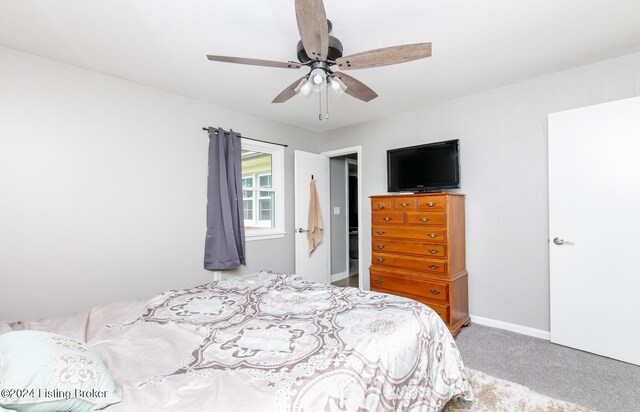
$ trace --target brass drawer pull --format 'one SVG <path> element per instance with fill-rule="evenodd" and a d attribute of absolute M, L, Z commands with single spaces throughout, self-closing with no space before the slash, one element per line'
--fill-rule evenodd
<path fill-rule="evenodd" d="M 379 209 L 383 209 L 384 207 L 384 205 L 380 203 L 378 203 L 377 206 Z"/>
<path fill-rule="evenodd" d="M 431 233 L 427 235 L 428 237 L 433 238 L 437 237 L 438 235 L 435 233 Z"/>
<path fill-rule="evenodd" d="M 425 204 L 429 207 L 433 207 L 437 204 L 436 203 L 429 201 L 431 202 L 429 202 Z"/>
<path fill-rule="evenodd" d="M 380 257 L 376 259 L 378 262 L 383 262 L 385 259 L 384 258 L 380 258 Z"/>
<path fill-rule="evenodd" d="M 386 232 L 382 231 L 377 231 L 378 236 L 379 235 L 382 235 Z"/>
<path fill-rule="evenodd" d="M 410 205 L 407 203 L 402 203 L 400 204 L 402 207 L 406 207 Z"/>
<path fill-rule="evenodd" d="M 379 284 L 383 283 L 383 280 L 379 279 L 374 279 L 374 283 L 375 282 Z"/>
<path fill-rule="evenodd" d="M 377 248 L 380 249 L 382 249 L 386 246 L 383 244 L 377 244 Z"/>
<path fill-rule="evenodd" d="M 429 249 L 428 252 L 432 254 L 434 254 L 438 253 L 438 250 L 434 249 Z"/>
<path fill-rule="evenodd" d="M 433 265 L 428 265 L 429 268 L 433 270 L 437 269 L 440 267 L 437 265 L 431 264 Z"/>
<path fill-rule="evenodd" d="M 385 216 L 384 219 L 386 221 L 391 221 L 392 219 L 391 217 Z"/>
<path fill-rule="evenodd" d="M 441 294 L 440 293 L 440 291 L 435 289 L 431 289 L 430 292 L 435 295 Z"/>
<path fill-rule="evenodd" d="M 422 217 L 421 216 L 420 221 L 425 222 L 429 221 L 430 219 L 426 217 Z"/>

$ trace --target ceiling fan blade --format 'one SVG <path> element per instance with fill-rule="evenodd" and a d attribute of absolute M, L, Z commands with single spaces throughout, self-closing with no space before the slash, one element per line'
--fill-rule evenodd
<path fill-rule="evenodd" d="M 395 46 L 367 51 L 348 56 L 341 57 L 335 60 L 341 70 L 360 69 L 384 66 L 411 61 L 431 56 L 432 47 L 430 43 L 417 43 L 407 45 Z"/>
<path fill-rule="evenodd" d="M 379 96 L 375 92 L 363 83 L 356 79 L 344 73 L 340 72 L 335 72 L 334 75 L 340 79 L 347 87 L 345 93 L 350 95 L 365 102 L 368 102 Z"/>
<path fill-rule="evenodd" d="M 322 0 L 295 0 L 296 17 L 299 31 L 304 48 L 308 56 L 313 60 L 326 60 L 328 51 L 329 41 L 328 25 L 324 5 Z"/>
<path fill-rule="evenodd" d="M 297 69 L 301 67 L 301 65 L 297 63 L 293 62 L 281 62 L 265 60 L 244 58 L 232 57 L 227 56 L 207 55 L 208 60 L 213 61 L 241 64 L 259 66 L 282 68 L 286 68 Z"/>
<path fill-rule="evenodd" d="M 282 103 L 288 100 L 294 96 L 296 95 L 295 89 L 302 80 L 306 78 L 306 76 L 303 76 L 290 85 L 282 91 L 279 95 L 275 97 L 272 103 Z"/>

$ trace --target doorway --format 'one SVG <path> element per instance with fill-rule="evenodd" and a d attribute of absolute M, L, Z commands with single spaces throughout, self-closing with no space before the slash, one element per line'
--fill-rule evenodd
<path fill-rule="evenodd" d="M 346 279 L 353 273 L 351 283 L 362 289 L 363 281 L 363 264 L 361 256 L 362 248 L 362 237 L 359 232 L 362 227 L 362 203 L 358 200 L 362 198 L 362 181 L 356 177 L 362 176 L 361 145 L 317 154 L 294 150 L 295 224 L 295 273 L 309 280 L 322 283 L 333 283 L 331 263 L 333 249 L 342 256 L 338 261 L 344 261 L 341 272 Z M 310 190 L 309 182 L 310 178 L 316 182 L 320 207 L 324 222 L 324 240 L 317 245 L 313 254 L 309 254 L 309 243 L 306 236 Z M 341 188 L 345 204 L 335 211 L 331 206 L 331 186 L 330 159 L 342 157 Z M 338 247 L 332 245 L 334 239 L 332 225 L 340 218 L 345 220 L 336 238 L 342 246 Z M 349 197 L 347 190 L 350 185 L 352 190 L 351 213 L 347 211 L 348 206 L 346 201 Z M 350 224 L 347 217 L 351 214 L 352 218 Z M 349 167 L 353 176 L 349 179 Z M 349 249 L 350 242 L 354 245 Z M 350 179 L 352 184 L 347 184 Z"/>
<path fill-rule="evenodd" d="M 356 147 L 323 153 L 329 158 L 330 186 L 330 208 L 329 212 L 331 232 L 331 282 L 333 286 L 350 287 L 361 287 L 361 277 L 362 273 L 360 253 L 361 249 L 360 222 L 361 216 L 360 193 L 361 186 L 359 176 L 361 165 L 359 164 L 360 148 Z"/>

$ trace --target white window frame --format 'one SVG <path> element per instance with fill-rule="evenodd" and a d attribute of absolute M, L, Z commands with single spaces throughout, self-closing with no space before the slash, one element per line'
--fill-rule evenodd
<path fill-rule="evenodd" d="M 284 181 L 284 147 L 279 145 L 245 139 L 242 142 L 242 149 L 252 151 L 271 154 L 271 180 L 272 188 L 269 190 L 274 192 L 274 199 L 275 219 L 273 228 L 245 228 L 245 237 L 246 241 L 252 241 L 270 239 L 282 238 L 287 234 L 284 229 L 285 223 L 285 204 Z M 258 207 L 259 200 L 257 198 L 254 205 L 254 215 L 259 212 Z M 258 182 L 254 181 L 254 186 L 258 186 Z M 253 179 L 258 179 L 257 174 Z"/>
<path fill-rule="evenodd" d="M 260 193 L 265 192 L 274 194 L 272 207 L 275 207 L 275 191 L 272 182 L 268 188 L 260 187 L 260 177 L 269 176 L 271 179 L 272 173 L 251 174 L 243 175 L 242 179 L 245 180 L 249 179 L 253 182 L 252 186 L 243 186 L 243 208 L 244 206 L 244 202 L 250 202 L 252 206 L 252 219 L 244 219 L 245 230 L 249 225 L 252 230 L 256 228 L 271 228 L 272 220 L 276 219 L 272 214 L 272 218 L 267 220 L 261 220 L 261 214 L 262 210 L 260 202 L 266 199 L 271 199 L 271 195 L 264 197 L 260 196 Z M 248 192 L 252 193 L 252 197 L 244 197 L 244 192 Z M 271 170 L 273 167 L 271 164 Z"/>
<path fill-rule="evenodd" d="M 272 172 L 271 174 L 255 174 L 256 178 L 257 186 L 256 195 L 254 199 L 255 204 L 258 212 L 254 221 L 258 222 L 258 225 L 263 224 L 262 222 L 271 222 L 269 221 L 265 221 L 261 219 L 261 212 L 262 210 L 260 204 L 261 200 L 269 199 L 269 197 L 265 198 L 260 196 L 260 192 L 269 192 L 267 193 L 274 192 L 275 195 L 275 191 L 273 189 L 273 185 L 268 189 L 263 189 L 260 185 L 260 178 L 264 176 L 270 176 L 273 182 L 272 176 Z M 272 208 L 276 208 L 275 207 L 276 200 L 274 195 L 274 200 Z M 273 170 L 273 164 L 272 167 Z"/>
<path fill-rule="evenodd" d="M 245 176 L 242 176 L 242 187 L 243 209 L 243 218 L 244 216 L 244 202 L 248 201 L 251 202 L 252 208 L 252 216 L 255 217 L 255 202 L 253 198 L 247 200 L 244 196 L 245 191 L 248 191 L 252 192 L 253 190 L 253 184 L 252 182 L 252 186 L 248 187 L 247 188 L 244 184 L 244 180 L 249 179 L 253 182 L 256 180 L 255 179 L 255 175 L 249 175 Z M 244 219 L 244 223 L 246 227 L 246 223 L 247 219 Z"/>

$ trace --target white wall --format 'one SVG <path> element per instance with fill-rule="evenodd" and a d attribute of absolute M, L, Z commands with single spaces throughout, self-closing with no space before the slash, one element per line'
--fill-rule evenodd
<path fill-rule="evenodd" d="M 474 315 L 549 331 L 548 195 L 547 172 L 547 113 L 640 95 L 640 52 L 460 98 L 332 132 L 320 148 L 324 151 L 362 144 L 362 201 L 368 204 L 367 196 L 386 193 L 386 149 L 456 138 L 461 140 L 462 193 L 466 194 L 467 267 L 469 272 L 469 290 L 470 312 Z M 370 245 L 370 211 L 365 206 L 364 211 L 363 245 Z M 363 253 L 365 268 L 371 260 L 370 249 L 365 247 Z"/>
<path fill-rule="evenodd" d="M 218 126 L 239 131 L 246 136 L 289 144 L 286 154 L 286 238 L 247 243 L 247 266 L 236 273 L 267 269 L 286 272 L 294 271 L 293 240 L 293 149 L 317 152 L 317 139 L 314 133 L 188 98 L 0 47 L 0 319 L 14 320 L 56 315 L 118 300 L 149 297 L 160 291 L 212 281 L 212 274 L 203 269 L 203 249 L 205 234 L 207 155 L 207 136 L 201 126 Z"/>
<path fill-rule="evenodd" d="M 347 175 L 346 162 L 346 157 L 330 158 L 330 181 L 331 185 L 330 194 L 330 205 L 331 233 L 331 275 L 340 274 L 348 270 L 346 266 L 347 250 L 346 238 L 348 219 L 346 212 L 347 201 L 346 194 L 347 185 L 346 184 Z M 334 215 L 334 207 L 340 208 L 340 214 Z"/>

